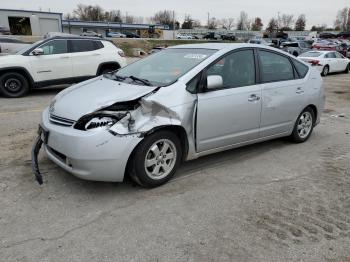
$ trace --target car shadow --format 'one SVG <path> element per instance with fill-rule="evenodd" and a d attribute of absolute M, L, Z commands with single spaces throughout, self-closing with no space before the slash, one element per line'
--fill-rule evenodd
<path fill-rule="evenodd" d="M 268 141 L 242 147 L 221 152 L 206 156 L 190 161 L 182 163 L 182 164 L 175 175 L 169 183 L 160 187 L 161 189 L 157 188 L 151 189 L 145 189 L 137 185 L 127 176 L 125 177 L 124 182 L 118 183 L 88 181 L 77 178 L 61 169 L 49 161 L 50 171 L 45 173 L 50 173 L 50 175 L 46 177 L 50 184 L 53 185 L 51 179 L 58 180 L 53 184 L 57 184 L 60 180 L 65 186 L 74 187 L 70 189 L 82 193 L 103 195 L 117 192 L 121 194 L 132 191 L 134 192 L 157 191 L 157 192 L 165 190 L 167 186 L 170 187 L 172 183 L 176 183 L 176 180 L 181 180 L 194 175 L 200 175 L 200 171 L 226 165 L 230 165 L 243 161 L 249 161 L 260 155 L 272 150 L 274 150 L 292 145 L 292 143 L 287 139 L 282 138 Z M 60 175 L 55 174 L 51 171 L 57 171 Z"/>
<path fill-rule="evenodd" d="M 51 86 L 47 87 L 39 88 L 32 89 L 28 95 L 29 97 L 32 96 L 40 96 L 55 95 L 64 89 L 70 86 L 68 85 L 60 85 L 56 86 Z"/>

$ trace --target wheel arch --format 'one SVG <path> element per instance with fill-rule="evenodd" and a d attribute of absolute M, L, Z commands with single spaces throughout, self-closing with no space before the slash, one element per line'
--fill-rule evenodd
<path fill-rule="evenodd" d="M 20 74 L 24 76 L 28 81 L 30 88 L 35 86 L 35 83 L 31 75 L 27 69 L 23 67 L 5 67 L 0 69 L 0 74 L 7 73 L 15 72 Z"/>
<path fill-rule="evenodd" d="M 314 114 L 315 118 L 314 122 L 315 121 L 316 123 L 317 118 L 319 113 L 317 107 L 313 104 L 309 104 L 309 105 L 305 107 L 302 111 L 303 111 L 308 108 L 311 108 Z"/>

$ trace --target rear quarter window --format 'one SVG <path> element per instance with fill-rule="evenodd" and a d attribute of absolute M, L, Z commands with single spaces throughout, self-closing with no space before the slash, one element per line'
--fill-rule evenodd
<path fill-rule="evenodd" d="M 76 52 L 87 52 L 91 51 L 96 50 L 96 46 L 94 42 L 95 41 L 89 40 L 72 40 L 70 41 L 71 45 L 71 52 L 75 53 Z"/>
<path fill-rule="evenodd" d="M 304 78 L 308 72 L 309 69 L 310 68 L 299 61 L 295 59 L 291 59 L 293 60 L 293 63 L 297 71 L 300 78 Z"/>

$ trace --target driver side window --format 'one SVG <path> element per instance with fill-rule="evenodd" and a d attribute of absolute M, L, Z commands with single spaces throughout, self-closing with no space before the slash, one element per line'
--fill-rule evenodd
<path fill-rule="evenodd" d="M 39 47 L 43 49 L 44 53 L 44 55 L 48 55 L 57 54 L 67 53 L 67 41 L 65 40 L 54 40 L 46 43 Z"/>
<path fill-rule="evenodd" d="M 207 76 L 214 75 L 218 75 L 222 77 L 223 81 L 223 88 L 234 88 L 253 85 L 255 84 L 255 68 L 254 55 L 253 50 L 241 50 L 243 51 L 238 51 L 225 56 L 214 64 L 207 68 Z"/>

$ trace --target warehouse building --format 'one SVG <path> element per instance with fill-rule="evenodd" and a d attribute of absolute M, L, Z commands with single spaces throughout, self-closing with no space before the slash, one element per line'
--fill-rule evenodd
<path fill-rule="evenodd" d="M 140 35 L 143 37 L 148 37 L 143 34 L 147 35 L 150 28 L 153 28 L 155 32 L 159 36 L 156 38 L 162 37 L 163 30 L 168 30 L 170 26 L 164 25 L 138 24 L 133 24 L 112 22 L 90 21 L 67 20 L 63 20 L 62 24 L 63 28 L 63 32 L 73 34 L 79 35 L 86 31 L 93 31 L 102 35 L 102 36 L 106 36 L 108 32 L 124 32 L 126 31 L 135 33 Z"/>
<path fill-rule="evenodd" d="M 10 30 L 12 34 L 17 35 L 28 35 L 41 36 L 48 32 L 62 32 L 62 13 L 58 13 L 37 11 L 18 10 L 6 9 L 0 9 L 0 26 L 6 27 Z"/>

